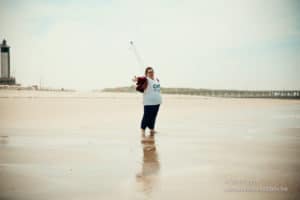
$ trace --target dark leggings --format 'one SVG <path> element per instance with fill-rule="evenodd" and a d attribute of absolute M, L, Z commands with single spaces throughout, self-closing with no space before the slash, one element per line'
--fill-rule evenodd
<path fill-rule="evenodd" d="M 141 127 L 142 129 L 146 129 L 147 126 L 150 129 L 154 129 L 155 125 L 155 122 L 156 118 L 159 108 L 160 105 L 144 105 L 144 112 L 143 117 L 141 123 Z"/>

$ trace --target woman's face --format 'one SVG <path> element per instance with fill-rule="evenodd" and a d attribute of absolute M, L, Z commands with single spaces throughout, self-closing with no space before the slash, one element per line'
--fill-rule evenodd
<path fill-rule="evenodd" d="M 149 69 L 147 72 L 147 77 L 152 78 L 153 80 L 154 76 L 154 70 L 153 69 Z"/>

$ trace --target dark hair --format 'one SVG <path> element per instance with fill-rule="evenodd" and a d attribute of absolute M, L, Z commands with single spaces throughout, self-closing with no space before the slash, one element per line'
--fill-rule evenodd
<path fill-rule="evenodd" d="M 149 66 L 147 68 L 146 66 L 145 72 L 145 76 L 147 76 L 148 70 L 153 70 L 153 68 Z"/>

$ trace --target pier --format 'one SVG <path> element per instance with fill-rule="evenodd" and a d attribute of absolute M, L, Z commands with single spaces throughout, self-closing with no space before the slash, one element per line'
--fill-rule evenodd
<path fill-rule="evenodd" d="M 239 98 L 272 98 L 291 99 L 300 99 L 300 91 L 298 90 L 234 90 L 212 89 L 202 89 L 180 88 L 162 88 L 162 92 L 164 93 L 171 94 L 179 94 L 196 95 L 205 96 L 218 97 Z"/>
<path fill-rule="evenodd" d="M 161 89 L 162 93 L 167 94 L 191 95 L 206 96 L 212 97 L 233 98 L 264 98 L 285 99 L 300 99 L 300 90 L 240 90 L 218 89 L 209 89 L 181 88 L 168 88 L 162 87 Z M 131 87 L 124 87 L 106 88 L 101 91 L 108 92 L 136 92 L 135 87 L 133 86 Z"/>

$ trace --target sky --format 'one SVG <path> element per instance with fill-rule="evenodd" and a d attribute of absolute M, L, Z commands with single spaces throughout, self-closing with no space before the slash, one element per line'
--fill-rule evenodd
<path fill-rule="evenodd" d="M 0 39 L 5 38 L 11 47 L 11 71 L 17 82 L 26 85 L 40 84 L 45 87 L 67 88 L 85 90 L 119 86 L 128 86 L 132 84 L 131 79 L 134 75 L 143 75 L 143 66 L 139 65 L 129 42 L 133 40 L 145 66 L 152 66 L 163 87 L 182 87 L 224 89 L 300 89 L 300 0 L 187 0 L 183 1 L 175 0 L 55 0 L 0 0 Z"/>

